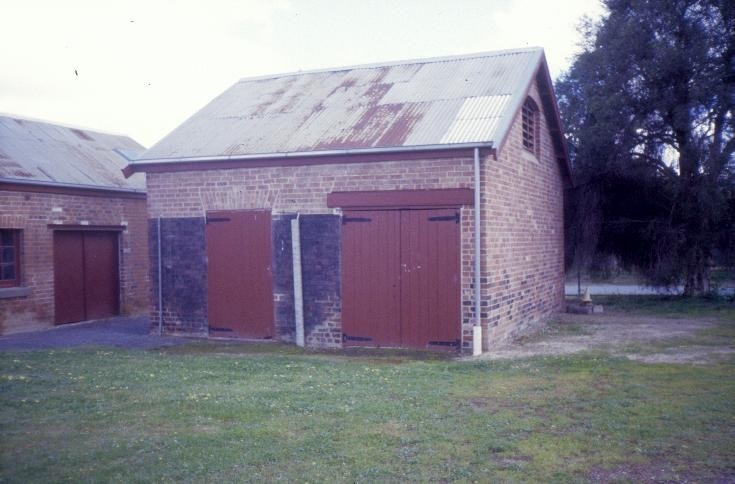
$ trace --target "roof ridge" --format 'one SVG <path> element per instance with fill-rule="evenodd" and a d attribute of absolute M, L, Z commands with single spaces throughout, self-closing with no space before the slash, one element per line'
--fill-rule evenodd
<path fill-rule="evenodd" d="M 129 139 L 137 144 L 140 144 L 130 136 L 126 134 L 89 128 L 84 126 L 67 123 L 53 121 L 24 115 L 20 115 L 4 112 L 0 112 L 0 118 L 4 118 L 38 124 L 42 124 L 73 130 L 77 130 L 92 133 Z"/>
<path fill-rule="evenodd" d="M 538 52 L 543 53 L 543 48 L 539 46 L 489 51 L 424 58 L 418 58 L 384 62 L 369 63 L 335 67 L 320 68 L 303 70 L 274 74 L 246 77 L 239 79 L 236 84 L 259 80 L 275 79 L 300 75 L 333 72 L 339 72 L 362 69 L 371 69 L 383 67 L 390 67 L 403 65 L 424 64 L 436 63 L 457 60 L 466 60 L 485 57 L 493 57 L 507 55 Z"/>

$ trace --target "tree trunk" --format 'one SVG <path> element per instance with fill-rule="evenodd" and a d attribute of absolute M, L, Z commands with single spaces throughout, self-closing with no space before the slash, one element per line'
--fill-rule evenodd
<path fill-rule="evenodd" d="M 685 276 L 684 293 L 685 296 L 700 296 L 710 291 L 710 276 L 707 257 L 705 257 L 700 247 L 696 246 L 689 249 L 687 256 L 687 260 Z"/>
<path fill-rule="evenodd" d="M 684 294 L 688 296 L 700 296 L 710 291 L 710 274 L 709 267 L 712 248 L 716 238 L 713 228 L 717 226 L 716 204 L 712 198 L 715 190 L 706 183 L 707 179 L 696 173 L 688 173 L 689 180 L 681 185 L 683 203 L 681 204 L 685 231 L 684 236 L 683 256 L 684 260 Z"/>

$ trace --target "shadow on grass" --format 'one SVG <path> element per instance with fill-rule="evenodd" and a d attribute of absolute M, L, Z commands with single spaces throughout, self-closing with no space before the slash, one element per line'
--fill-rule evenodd
<path fill-rule="evenodd" d="M 183 355 L 204 355 L 219 354 L 242 355 L 293 356 L 313 356 L 350 359 L 370 360 L 371 362 L 389 364 L 413 361 L 448 361 L 460 355 L 455 352 L 447 352 L 412 349 L 353 347 L 338 349 L 326 349 L 302 348 L 292 344 L 276 342 L 222 341 L 203 340 L 181 345 L 161 348 L 156 351 L 168 354 Z"/>
<path fill-rule="evenodd" d="M 729 296 L 709 296 L 697 297 L 658 295 L 601 295 L 594 297 L 594 303 L 603 305 L 606 312 L 613 311 L 680 318 L 693 317 L 712 317 L 735 322 L 735 299 Z"/>

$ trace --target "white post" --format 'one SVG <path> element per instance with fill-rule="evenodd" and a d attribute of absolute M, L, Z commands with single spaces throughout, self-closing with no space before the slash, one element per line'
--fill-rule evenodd
<path fill-rule="evenodd" d="M 296 330 L 296 344 L 301 347 L 305 346 L 304 327 L 303 304 L 302 269 L 301 264 L 300 230 L 298 214 L 296 218 L 291 220 L 292 261 L 293 265 L 294 301 L 295 320 Z"/>

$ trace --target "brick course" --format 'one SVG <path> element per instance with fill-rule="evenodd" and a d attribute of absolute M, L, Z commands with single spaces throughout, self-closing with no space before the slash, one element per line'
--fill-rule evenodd
<path fill-rule="evenodd" d="M 30 295 L 18 297 L 0 299 L 0 334 L 33 330 L 52 327 L 54 319 L 53 257 L 53 231 L 48 224 L 60 224 L 78 225 L 85 222 L 91 225 L 128 225 L 120 237 L 120 252 L 119 256 L 121 299 L 120 309 L 123 314 L 140 314 L 148 311 L 149 295 L 146 214 L 146 200 L 140 199 L 11 191 L 1 190 L 0 195 L 0 228 L 21 229 L 21 285 L 30 289 Z"/>

